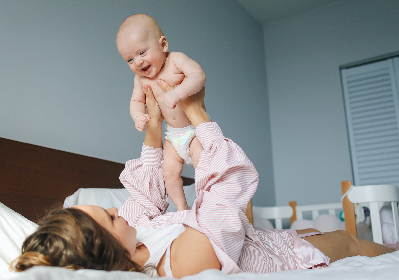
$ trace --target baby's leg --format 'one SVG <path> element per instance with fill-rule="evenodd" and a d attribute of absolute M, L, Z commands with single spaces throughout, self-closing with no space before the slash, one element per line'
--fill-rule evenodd
<path fill-rule="evenodd" d="M 198 138 L 196 137 L 194 137 L 191 142 L 190 145 L 190 155 L 192 159 L 194 168 L 196 168 L 197 165 L 199 161 L 200 155 L 203 149 L 203 148 Z"/>
<path fill-rule="evenodd" d="M 360 255 L 361 256 L 365 256 L 372 257 L 391 252 L 396 250 L 373 242 L 360 239 L 349 233 L 340 229 L 339 231 L 327 232 L 322 235 L 316 235 L 307 237 L 303 237 L 303 239 L 309 242 L 329 257 L 331 262 L 348 257 Z"/>
<path fill-rule="evenodd" d="M 184 161 L 178 154 L 170 142 L 166 140 L 164 144 L 164 149 L 163 172 L 165 182 L 165 186 L 167 193 L 175 205 L 178 211 L 190 209 L 186 202 L 185 195 L 183 189 L 183 182 L 181 177 L 181 173 L 183 168 Z"/>

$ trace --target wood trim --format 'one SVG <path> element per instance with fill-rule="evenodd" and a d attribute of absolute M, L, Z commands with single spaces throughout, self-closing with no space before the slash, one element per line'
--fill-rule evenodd
<path fill-rule="evenodd" d="M 296 201 L 289 201 L 289 206 L 292 208 L 293 212 L 293 213 L 290 219 L 290 224 L 292 225 L 297 219 L 296 207 L 297 205 Z"/>
<path fill-rule="evenodd" d="M 246 215 L 250 223 L 253 225 L 253 218 L 252 203 L 252 198 L 248 203 L 246 211 Z"/>
<path fill-rule="evenodd" d="M 342 202 L 343 204 L 344 213 L 345 219 L 345 223 L 346 231 L 354 235 L 355 236 L 357 236 L 356 221 L 355 214 L 354 205 L 349 199 L 347 195 L 346 195 Z M 352 185 L 352 181 L 342 181 L 341 183 L 342 191 L 342 195 L 345 195 Z"/>
<path fill-rule="evenodd" d="M 124 188 L 119 180 L 119 176 L 125 164 L 95 158 L 49 148 L 39 146 L 2 138 L 0 138 L 0 202 L 29 219 L 35 222 L 48 210 L 53 208 L 62 206 L 66 197 L 72 194 L 80 188 Z M 195 179 L 183 177 L 183 181 L 185 185 L 189 185 L 193 183 Z"/>

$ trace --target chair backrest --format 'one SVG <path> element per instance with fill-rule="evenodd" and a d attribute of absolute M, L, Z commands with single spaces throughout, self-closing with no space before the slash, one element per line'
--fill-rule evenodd
<path fill-rule="evenodd" d="M 373 241 L 382 244 L 383 242 L 382 235 L 379 203 L 384 202 L 390 202 L 392 207 L 393 219 L 396 240 L 399 240 L 399 218 L 397 205 L 399 201 L 399 191 L 398 187 L 391 185 L 377 185 L 357 186 L 353 186 L 350 181 L 344 181 L 340 184 L 342 185 L 343 201 L 343 205 L 345 217 L 345 222 L 346 230 L 352 234 L 357 235 L 356 226 L 354 207 L 353 203 L 369 203 L 370 215 L 372 227 Z"/>

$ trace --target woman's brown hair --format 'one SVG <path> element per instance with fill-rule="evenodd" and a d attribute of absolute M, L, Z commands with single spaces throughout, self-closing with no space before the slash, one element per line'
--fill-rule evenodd
<path fill-rule="evenodd" d="M 114 270 L 131 271 L 140 271 L 138 265 L 131 260 L 129 253 L 115 237 L 99 224 L 90 216 L 83 211 L 73 208 L 53 210 L 40 221 L 38 229 L 23 242 L 22 249 L 22 255 L 15 260 L 10 265 L 11 269 L 15 271 L 23 271 L 34 266 L 55 266 L 68 268 L 74 270 L 85 268 L 110 271 Z"/>

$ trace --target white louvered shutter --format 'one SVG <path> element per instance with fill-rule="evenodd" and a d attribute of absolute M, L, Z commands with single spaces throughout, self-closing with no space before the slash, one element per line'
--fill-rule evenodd
<path fill-rule="evenodd" d="M 398 58 L 392 58 L 386 60 L 341 70 L 349 138 L 354 179 L 354 185 L 391 184 L 399 186 L 399 106 L 398 97 L 399 65 Z"/>

